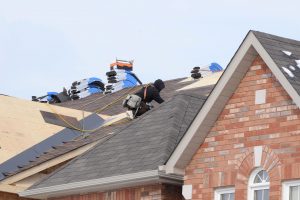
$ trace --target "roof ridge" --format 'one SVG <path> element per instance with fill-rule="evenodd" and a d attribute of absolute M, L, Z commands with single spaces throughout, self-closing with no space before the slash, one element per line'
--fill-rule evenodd
<path fill-rule="evenodd" d="M 286 40 L 286 42 L 292 45 L 299 46 L 300 46 L 300 41 L 295 39 L 293 39 L 286 37 L 276 35 L 267 33 L 264 32 L 251 30 L 250 32 L 252 32 L 256 37 L 260 38 L 264 38 L 280 42 L 285 42 L 281 40 Z M 297 43 L 299 44 L 295 44 L 295 42 Z"/>
<path fill-rule="evenodd" d="M 180 109 L 176 106 L 175 105 L 175 109 L 173 115 L 174 115 L 173 119 L 170 123 L 173 125 L 178 125 L 177 120 L 179 118 L 181 118 L 181 120 L 178 120 L 181 122 L 179 126 L 180 127 L 179 129 L 175 129 L 177 133 L 176 139 L 177 137 L 178 139 L 180 132 L 183 122 L 183 120 L 185 116 L 188 109 L 188 108 L 190 101 L 190 100 L 186 103 L 185 108 L 185 112 L 181 115 L 177 115 L 182 113 Z M 172 143 L 171 140 L 172 140 L 171 137 L 172 132 L 174 135 L 174 130 L 170 129 L 168 135 L 169 133 L 168 144 Z M 169 145 L 166 145 L 165 150 L 165 154 L 168 151 L 169 147 Z M 184 96 L 182 95 L 176 95 L 179 96 Z M 168 155 L 165 156 L 169 157 Z M 177 139 L 176 140 L 177 142 Z"/>

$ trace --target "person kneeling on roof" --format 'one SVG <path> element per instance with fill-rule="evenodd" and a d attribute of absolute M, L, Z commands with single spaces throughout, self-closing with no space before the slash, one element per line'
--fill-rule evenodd
<path fill-rule="evenodd" d="M 164 82 L 160 79 L 159 79 L 155 81 L 153 85 L 148 85 L 144 87 L 133 95 L 128 95 L 124 101 L 123 102 L 123 107 L 127 107 L 128 109 L 127 114 L 132 120 L 135 116 L 139 116 L 143 114 L 149 110 L 153 107 L 151 104 L 152 100 L 154 100 L 158 103 L 160 104 L 164 102 L 160 95 L 160 92 L 165 86 Z"/>

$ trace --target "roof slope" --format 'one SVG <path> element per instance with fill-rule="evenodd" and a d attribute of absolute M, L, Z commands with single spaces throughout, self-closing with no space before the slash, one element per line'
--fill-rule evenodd
<path fill-rule="evenodd" d="M 60 131 L 65 128 L 52 124 L 46 123 L 40 113 L 40 111 L 49 111 L 49 108 L 44 104 L 34 102 L 20 99 L 13 97 L 0 95 L 0 138 L 1 136 L 0 145 L 0 164 L 4 162 L 18 154 L 24 150 L 32 146 Z M 64 108 L 60 107 L 56 107 L 57 110 L 65 115 L 77 118 L 81 117 L 81 113 L 77 110 Z"/>
<path fill-rule="evenodd" d="M 212 85 L 201 89 L 197 89 L 197 93 L 187 92 L 175 95 L 172 99 L 150 111 L 139 118 L 133 121 L 124 129 L 112 137 L 104 143 L 98 145 L 90 151 L 81 156 L 65 166 L 58 171 L 31 188 L 30 189 L 40 188 L 82 181 L 138 172 L 157 169 L 159 165 L 164 165 L 180 140 L 197 114 L 206 98 L 206 96 L 212 89 Z"/>
<path fill-rule="evenodd" d="M 0 166 L 0 180 L 5 179 L 12 172 L 17 171 L 25 166 L 29 164 L 42 154 L 44 154 L 50 149 L 55 148 L 60 145 L 68 141 L 71 141 L 76 138 L 82 135 L 82 132 L 68 128 L 66 128 L 32 146 L 26 149 L 20 153 L 16 155 L 10 159 L 4 162 Z M 96 114 L 88 115 L 84 120 L 86 129 L 93 129 L 100 126 L 105 121 Z"/>
<path fill-rule="evenodd" d="M 90 134 L 86 137 L 78 137 L 71 141 L 66 142 L 60 145 L 55 146 L 45 151 L 39 155 L 35 155 L 36 159 L 30 158 L 30 162 L 18 168 L 11 168 L 9 171 L 5 170 L 5 175 L 1 179 L 7 178 L 14 175 L 31 168 L 48 161 L 52 159 L 65 154 L 71 151 L 96 141 L 104 139 L 112 133 L 114 133 L 120 130 L 128 125 L 128 123 L 124 123 L 118 124 L 112 124 L 108 126 L 103 127 L 96 131 Z M 119 98 L 125 95 L 129 92 L 131 92 L 141 87 L 139 87 L 132 89 L 128 88 L 108 95 L 99 94 L 95 94 L 79 100 L 74 101 L 70 101 L 58 104 L 57 105 L 74 109 L 81 109 L 93 112 L 98 109 L 106 105 L 114 100 Z M 165 100 L 169 100 L 173 95 L 177 93 L 176 89 L 177 90 L 187 85 L 196 82 L 194 81 L 183 82 L 179 82 L 185 79 L 180 77 L 180 79 L 176 79 L 165 81 L 166 88 L 161 91 L 161 95 Z M 108 108 L 101 113 L 110 115 L 119 114 L 126 110 L 121 106 L 121 102 L 117 102 L 115 105 Z"/>
<path fill-rule="evenodd" d="M 297 63 L 296 60 L 300 60 L 300 41 L 298 41 L 273 35 L 256 31 L 252 31 L 256 37 L 271 57 L 294 88 L 297 92 L 299 95 L 300 93 L 300 63 L 297 67 Z M 290 70 L 294 76 L 295 77 L 291 77 L 283 70 L 282 66 Z M 292 53 L 293 54 L 289 56 L 282 51 L 287 51 Z M 291 69 L 290 66 L 294 66 Z"/>

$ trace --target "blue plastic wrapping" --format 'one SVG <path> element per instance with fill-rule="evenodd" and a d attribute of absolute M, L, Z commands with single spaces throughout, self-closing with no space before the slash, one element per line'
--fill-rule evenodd
<path fill-rule="evenodd" d="M 217 63 L 211 63 L 211 65 L 209 67 L 210 71 L 214 72 L 218 72 L 223 70 L 223 68 Z"/>

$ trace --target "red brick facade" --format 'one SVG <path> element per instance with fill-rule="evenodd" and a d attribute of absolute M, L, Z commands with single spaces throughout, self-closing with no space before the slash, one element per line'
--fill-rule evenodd
<path fill-rule="evenodd" d="M 255 168 L 254 162 L 254 147 L 261 146 L 262 150 L 261 164 L 260 167 L 267 171 L 270 177 L 270 200 L 281 200 L 281 194 L 282 180 L 300 179 L 300 111 L 260 57 L 258 57 L 253 63 L 243 79 L 237 89 L 228 102 L 211 131 L 192 159 L 186 169 L 185 184 L 193 184 L 193 200 L 210 200 L 214 198 L 214 192 L 216 188 L 230 186 L 235 188 L 235 200 L 247 199 L 247 190 L 249 177 L 251 173 Z M 255 104 L 255 90 L 266 89 L 266 103 L 262 104 Z"/>
<path fill-rule="evenodd" d="M 114 191 L 105 192 L 99 193 L 93 193 L 81 195 L 74 195 L 65 197 L 57 198 L 53 198 L 50 200 L 182 200 L 184 199 L 181 194 L 181 186 L 177 186 L 161 184 L 155 184 L 157 185 L 143 186 L 139 187 L 122 189 Z"/>
<path fill-rule="evenodd" d="M 13 194 L 5 192 L 0 192 L 0 200 L 31 200 L 33 199 L 26 198 L 22 198 L 17 195 L 18 194 Z"/>

